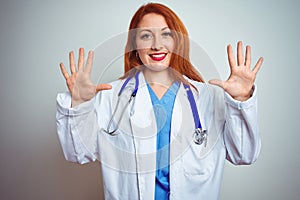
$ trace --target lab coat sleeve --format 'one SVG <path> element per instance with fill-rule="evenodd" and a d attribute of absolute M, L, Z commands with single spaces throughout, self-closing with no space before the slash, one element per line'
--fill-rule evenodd
<path fill-rule="evenodd" d="M 257 102 L 256 89 L 254 86 L 254 90 L 251 99 L 250 97 L 247 101 L 241 102 L 234 99 L 227 93 L 225 93 L 225 100 L 226 114 L 224 136 L 224 142 L 226 147 L 227 155 L 227 160 L 236 165 L 245 165 L 254 163 L 258 157 L 260 151 L 261 143 L 259 130 L 257 116 Z"/>
<path fill-rule="evenodd" d="M 97 160 L 97 133 L 98 127 L 96 118 L 95 105 L 94 107 L 95 98 L 87 102 L 85 102 L 73 108 L 70 107 L 71 103 L 71 95 L 67 92 L 65 93 L 61 93 L 57 95 L 57 110 L 56 117 L 57 131 L 64 155 L 66 160 L 82 164 Z"/>

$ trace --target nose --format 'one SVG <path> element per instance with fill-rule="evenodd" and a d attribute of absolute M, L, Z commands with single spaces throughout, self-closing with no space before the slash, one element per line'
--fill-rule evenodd
<path fill-rule="evenodd" d="M 163 48 L 163 46 L 161 38 L 158 36 L 157 36 L 153 38 L 153 40 L 151 48 L 153 50 L 159 50 Z"/>

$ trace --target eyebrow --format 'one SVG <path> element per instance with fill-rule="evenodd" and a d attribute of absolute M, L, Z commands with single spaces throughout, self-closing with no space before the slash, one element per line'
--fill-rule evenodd
<path fill-rule="evenodd" d="M 152 30 L 150 29 L 144 28 L 146 29 L 140 28 L 139 27 L 140 31 L 139 32 L 145 31 L 152 32 Z M 163 31 L 167 29 L 169 29 L 169 27 L 165 27 L 160 30 Z M 154 27 L 152 28 L 157 28 L 155 27 Z"/>

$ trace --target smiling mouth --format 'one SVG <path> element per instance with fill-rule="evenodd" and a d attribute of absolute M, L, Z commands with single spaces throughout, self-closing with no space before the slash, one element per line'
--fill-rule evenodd
<path fill-rule="evenodd" d="M 156 61 L 160 61 L 164 60 L 167 55 L 167 53 L 152 53 L 154 54 L 149 54 L 149 56 L 150 56 L 152 60 Z"/>

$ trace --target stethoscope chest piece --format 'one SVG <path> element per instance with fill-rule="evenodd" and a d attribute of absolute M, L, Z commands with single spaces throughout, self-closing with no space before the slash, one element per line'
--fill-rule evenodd
<path fill-rule="evenodd" d="M 206 148 L 207 141 L 207 137 L 208 135 L 206 130 L 202 130 L 201 128 L 196 128 L 194 133 L 193 135 L 193 139 L 195 143 L 195 144 L 199 145 L 203 144 L 204 141 L 204 145 Z"/>

